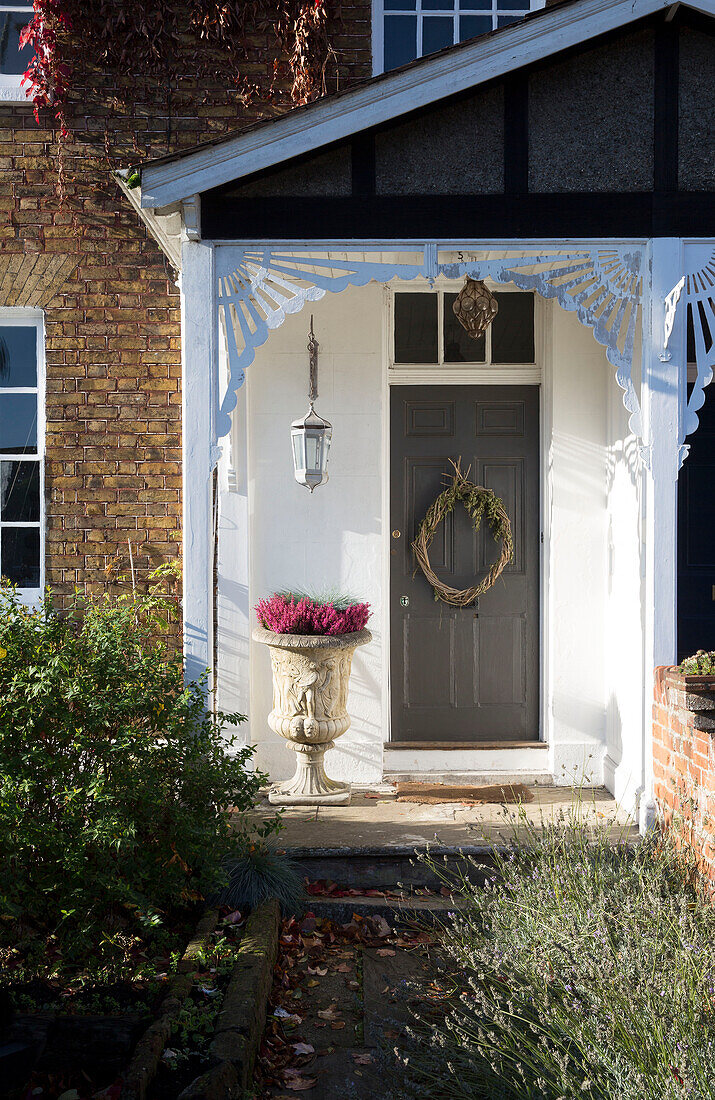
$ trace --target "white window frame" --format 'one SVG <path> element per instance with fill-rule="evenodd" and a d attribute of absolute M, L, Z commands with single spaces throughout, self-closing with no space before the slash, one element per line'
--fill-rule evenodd
<path fill-rule="evenodd" d="M 22 85 L 22 74 L 7 74 L 0 71 L 0 103 L 30 104 L 28 85 Z M 28 24 L 33 16 L 33 9 L 18 3 L 0 2 L 0 15 L 7 13 L 20 12 L 27 15 Z"/>
<path fill-rule="evenodd" d="M 417 57 L 422 57 L 422 16 L 452 19 L 453 25 L 453 44 L 460 42 L 459 33 L 459 15 L 486 16 L 491 15 L 492 29 L 497 29 L 498 16 L 511 15 L 519 18 L 526 14 L 545 7 L 547 0 L 524 0 L 523 8 L 518 10 L 508 10 L 499 8 L 499 0 L 491 0 L 491 11 L 487 8 L 483 10 L 460 8 L 460 0 L 456 0 L 453 11 L 422 8 L 422 0 L 416 0 L 416 7 L 385 10 L 384 0 L 372 0 L 372 75 L 380 75 L 384 70 L 384 31 L 386 15 L 417 15 Z"/>
<path fill-rule="evenodd" d="M 486 372 L 490 378 L 496 376 L 509 377 L 516 372 L 523 371 L 533 372 L 537 368 L 540 313 L 538 308 L 539 296 L 532 291 L 524 291 L 517 287 L 495 283 L 487 278 L 486 284 L 490 290 L 501 295 L 509 293 L 530 293 L 534 300 L 534 358 L 531 362 L 495 363 L 492 358 L 492 329 L 490 324 L 485 333 L 485 358 L 481 361 L 447 362 L 444 358 L 444 295 L 458 293 L 464 286 L 463 280 L 447 281 L 440 287 L 434 289 L 428 285 L 401 285 L 391 289 L 388 336 L 388 374 L 396 379 L 406 372 L 410 374 L 410 383 L 413 384 L 420 374 L 431 371 L 430 382 L 436 384 L 445 376 L 450 383 L 458 375 Z M 437 327 L 438 355 L 435 363 L 398 363 L 395 359 L 395 317 L 394 296 L 399 293 L 432 295 L 437 297 Z"/>
<path fill-rule="evenodd" d="M 46 387 L 46 377 L 44 327 L 44 313 L 39 309 L 16 307 L 0 308 L 0 329 L 11 327 L 34 327 L 36 331 L 37 387 L 2 387 L 2 393 L 22 394 L 32 393 L 37 395 L 37 454 L 12 453 L 0 454 L 0 461 L 36 461 L 39 465 L 40 516 L 39 521 L 40 547 L 40 583 L 38 587 L 17 589 L 18 598 L 24 603 L 30 605 L 37 603 L 45 589 L 46 514 L 45 491 Z M 37 522 L 27 521 L 0 522 L 0 555 L 2 542 L 2 531 L 6 528 L 37 528 Z"/>

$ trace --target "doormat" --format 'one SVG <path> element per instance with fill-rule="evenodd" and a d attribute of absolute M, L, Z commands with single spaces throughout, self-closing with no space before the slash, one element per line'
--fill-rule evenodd
<path fill-rule="evenodd" d="M 481 804 L 511 804 L 531 802 L 534 796 L 531 790 L 523 784 L 512 784 L 481 786 L 453 786 L 442 784 L 431 784 L 415 782 L 405 782 L 396 784 L 397 801 L 425 804 L 450 803 Z"/>

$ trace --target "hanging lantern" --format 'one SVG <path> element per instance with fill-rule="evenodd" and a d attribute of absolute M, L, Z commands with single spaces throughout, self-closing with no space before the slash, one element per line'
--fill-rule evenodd
<path fill-rule="evenodd" d="M 294 475 L 297 482 L 309 488 L 312 493 L 315 487 L 328 481 L 327 467 L 330 444 L 332 436 L 332 425 L 317 414 L 314 409 L 314 403 L 318 396 L 317 379 L 318 353 L 318 344 L 313 331 L 313 316 L 311 320 L 308 344 L 309 362 L 309 410 L 303 418 L 294 421 L 291 425 L 291 437 L 294 466 Z"/>
<path fill-rule="evenodd" d="M 453 303 L 453 311 L 462 326 L 471 338 L 476 339 L 482 335 L 494 319 L 498 311 L 498 303 L 496 297 L 486 286 L 484 282 L 467 277 L 464 286 Z"/>

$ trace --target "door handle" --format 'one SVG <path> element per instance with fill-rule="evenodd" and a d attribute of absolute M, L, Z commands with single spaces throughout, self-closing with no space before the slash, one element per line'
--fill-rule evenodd
<path fill-rule="evenodd" d="M 401 536 L 401 531 L 397 529 L 396 529 L 392 531 L 392 537 L 395 539 L 399 539 Z"/>

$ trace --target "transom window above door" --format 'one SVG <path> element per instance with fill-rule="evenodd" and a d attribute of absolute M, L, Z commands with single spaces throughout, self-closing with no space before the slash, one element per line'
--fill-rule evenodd
<path fill-rule="evenodd" d="M 413 60 L 519 20 L 531 11 L 544 7 L 545 0 L 373 0 L 374 20 L 373 54 L 375 73 L 396 68 Z"/>
<path fill-rule="evenodd" d="M 443 366 L 459 364 L 488 365 L 532 365 L 535 360 L 534 317 L 534 294 L 516 291 L 495 292 L 499 311 L 485 333 L 476 339 L 470 337 L 453 313 L 453 304 L 459 292 L 446 290 L 435 292 L 396 292 L 394 296 L 393 321 L 392 361 L 395 366 Z"/>

